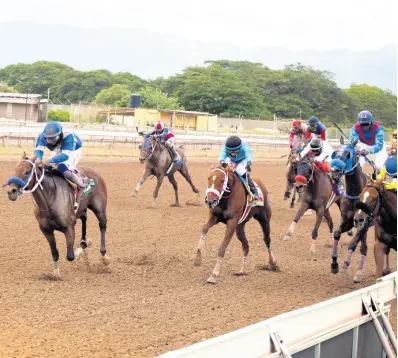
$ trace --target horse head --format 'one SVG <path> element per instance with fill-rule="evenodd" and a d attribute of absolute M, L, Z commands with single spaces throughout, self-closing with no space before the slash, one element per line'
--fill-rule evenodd
<path fill-rule="evenodd" d="M 295 182 L 296 190 L 300 193 L 303 189 L 303 188 L 307 186 L 310 181 L 312 180 L 314 168 L 314 164 L 312 160 L 308 158 L 304 157 L 301 161 L 298 162 L 296 167 L 295 170 Z"/>
<path fill-rule="evenodd" d="M 17 164 L 15 168 L 12 176 L 8 179 L 7 183 L 5 183 L 9 185 L 8 193 L 7 191 L 9 200 L 15 201 L 18 197 L 21 194 L 29 187 L 34 179 L 34 175 L 36 172 L 36 165 L 35 163 L 36 157 L 29 159 L 24 152 L 21 160 Z"/>
<path fill-rule="evenodd" d="M 344 144 L 343 140 L 340 147 L 332 153 L 331 158 L 332 158 L 331 165 L 331 176 L 336 180 L 340 179 L 343 175 L 352 173 L 359 163 L 358 159 L 358 155 L 359 155 L 356 151 L 355 147 L 357 143 L 357 139 L 354 143 Z"/>
<path fill-rule="evenodd" d="M 211 169 L 208 178 L 207 189 L 205 193 L 205 202 L 207 206 L 211 209 L 217 206 L 222 198 L 224 194 L 224 192 L 228 190 L 228 185 L 229 173 L 231 173 L 230 167 L 225 168 L 220 165 Z"/>
<path fill-rule="evenodd" d="M 371 226 L 375 218 L 378 214 L 381 206 L 381 197 L 384 191 L 384 187 L 382 183 L 373 180 L 369 177 L 367 184 L 363 190 L 360 195 L 360 199 L 355 204 L 355 209 L 357 210 L 354 216 L 354 224 L 357 229 L 362 229 L 366 225 Z"/>
<path fill-rule="evenodd" d="M 145 135 L 143 144 L 139 146 L 140 151 L 140 155 L 139 160 L 141 164 L 144 163 L 145 160 L 150 158 L 152 155 L 154 146 L 153 146 L 151 136 L 146 136 Z"/>

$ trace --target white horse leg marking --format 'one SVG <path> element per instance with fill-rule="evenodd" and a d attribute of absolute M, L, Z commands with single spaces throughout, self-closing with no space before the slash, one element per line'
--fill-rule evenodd
<path fill-rule="evenodd" d="M 293 234 L 295 227 L 297 223 L 293 221 L 290 226 L 286 235 L 283 240 L 289 240 L 291 239 L 291 235 Z"/>

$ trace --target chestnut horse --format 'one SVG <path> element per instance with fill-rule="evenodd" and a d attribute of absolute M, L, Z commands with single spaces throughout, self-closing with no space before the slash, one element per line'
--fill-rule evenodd
<path fill-rule="evenodd" d="M 5 185 L 9 185 L 8 194 L 9 200 L 14 201 L 23 193 L 31 193 L 34 205 L 34 214 L 39 224 L 40 229 L 50 245 L 53 262 L 54 278 L 60 278 L 59 267 L 59 255 L 54 234 L 55 230 L 62 232 L 66 236 L 67 252 L 67 260 L 72 261 L 80 256 L 90 243 L 86 239 L 87 208 L 93 211 L 98 220 L 101 235 L 101 246 L 100 251 L 104 265 L 110 265 L 110 258 L 106 255 L 105 236 L 107 221 L 106 209 L 107 205 L 107 191 L 105 183 L 100 174 L 90 168 L 80 168 L 86 176 L 95 180 L 96 186 L 88 196 L 82 199 L 76 214 L 74 208 L 75 194 L 73 188 L 58 171 L 47 168 L 38 167 L 35 162 L 36 157 L 29 159 L 25 153 L 14 170 L 13 176 L 9 178 Z M 75 227 L 77 219 L 82 219 L 82 237 L 79 248 L 74 251 Z"/>
<path fill-rule="evenodd" d="M 368 228 L 375 225 L 375 241 L 374 252 L 376 264 L 376 277 L 378 278 L 384 275 L 391 273 L 389 254 L 391 249 L 397 250 L 397 195 L 395 191 L 387 190 L 382 181 L 374 181 L 370 178 L 360 195 L 360 200 L 356 202 L 355 206 L 357 210 L 354 217 L 354 221 L 355 225 L 359 230 Z M 386 255 L 386 266 L 384 269 L 384 259 Z"/>
<path fill-rule="evenodd" d="M 272 252 L 270 245 L 270 227 L 271 209 L 268 199 L 268 192 L 264 184 L 257 178 L 253 178 L 260 188 L 263 195 L 263 206 L 251 206 L 248 196 L 251 197 L 242 181 L 230 166 L 226 168 L 218 166 L 210 170 L 208 178 L 208 183 L 205 200 L 206 204 L 210 209 L 208 222 L 203 225 L 196 256 L 194 262 L 197 267 L 202 263 L 202 251 L 205 245 L 205 238 L 210 228 L 220 222 L 226 224 L 226 230 L 224 238 L 218 251 L 218 257 L 216 265 L 211 275 L 207 281 L 209 283 L 216 283 L 219 278 L 222 260 L 225 254 L 226 249 L 235 233 L 241 242 L 243 251 L 243 260 L 241 270 L 235 275 L 246 275 L 246 263 L 249 250 L 249 245 L 245 233 L 245 224 L 252 218 L 256 219 L 259 223 L 262 229 L 264 237 L 264 241 L 268 251 L 269 259 L 269 266 L 265 266 L 265 269 L 276 271 L 277 269 L 276 260 Z"/>
<path fill-rule="evenodd" d="M 296 199 L 296 194 L 297 192 L 295 184 L 294 186 L 295 180 L 295 174 L 297 166 L 298 152 L 297 154 L 296 150 L 291 150 L 290 154 L 289 155 L 287 163 L 286 182 L 286 187 L 283 200 L 286 200 L 290 198 L 291 194 L 291 190 L 293 189 L 293 196 L 290 203 L 290 208 L 294 208 L 294 204 Z M 300 202 L 300 195 L 298 195 L 298 202 Z"/>

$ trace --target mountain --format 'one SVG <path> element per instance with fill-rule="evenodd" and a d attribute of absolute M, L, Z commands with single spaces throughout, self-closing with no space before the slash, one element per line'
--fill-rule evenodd
<path fill-rule="evenodd" d="M 397 93 L 397 45 L 388 45 L 376 50 L 362 51 L 352 51 L 340 49 L 325 51 L 293 51 L 280 47 L 253 47 L 222 43 L 206 43 L 177 36 L 152 32 L 140 29 L 103 27 L 99 28 L 87 28 L 62 25 L 47 25 L 28 22 L 11 22 L 9 23 L 0 23 L 0 33 L 3 34 L 1 43 L 0 68 L 17 63 L 31 63 L 39 60 L 58 61 L 80 70 L 89 70 L 103 68 L 113 72 L 127 71 L 146 79 L 161 76 L 165 77 L 179 72 L 189 65 L 202 65 L 205 60 L 227 59 L 232 60 L 246 60 L 254 62 L 260 62 L 273 69 L 281 69 L 285 65 L 298 62 L 335 73 L 335 79 L 338 85 L 343 88 L 349 87 L 352 83 L 365 83 L 387 89 Z"/>

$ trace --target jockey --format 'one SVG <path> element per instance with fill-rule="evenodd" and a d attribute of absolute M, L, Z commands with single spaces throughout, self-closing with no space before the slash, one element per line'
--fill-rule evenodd
<path fill-rule="evenodd" d="M 313 116 L 309 119 L 307 129 L 305 135 L 306 140 L 308 141 L 315 138 L 319 138 L 323 144 L 323 150 L 325 154 L 331 156 L 333 149 L 327 141 L 327 130 L 324 124 L 321 123 L 317 117 Z M 301 155 L 303 158 L 311 149 L 309 143 L 304 149 Z"/>
<path fill-rule="evenodd" d="M 365 163 L 365 157 L 369 154 L 375 154 L 375 161 L 376 169 L 380 171 L 387 157 L 386 147 L 384 141 L 384 128 L 380 123 L 374 120 L 371 112 L 365 110 L 358 113 L 357 122 L 351 129 L 350 141 L 353 143 L 354 141 L 359 140 L 357 148 L 360 152 L 361 157 L 359 162 L 362 168 Z"/>
<path fill-rule="evenodd" d="M 377 177 L 377 180 L 380 180 L 384 182 L 386 189 L 391 190 L 397 190 L 397 156 L 395 153 L 394 155 L 390 155 L 387 159 L 384 166 L 381 171 Z"/>
<path fill-rule="evenodd" d="M 236 173 L 242 177 L 246 175 L 247 179 L 248 185 L 253 195 L 253 200 L 258 200 L 259 198 L 258 192 L 256 187 L 250 175 L 251 167 L 253 159 L 253 154 L 249 145 L 247 142 L 243 142 L 239 137 L 235 136 L 229 136 L 222 147 L 221 152 L 219 158 L 219 163 L 224 167 L 228 166 L 227 162 L 228 160 L 232 164 Z"/>
<path fill-rule="evenodd" d="M 159 121 L 154 127 L 154 130 L 146 135 L 148 137 L 152 135 L 158 136 L 156 137 L 160 139 L 160 140 L 172 153 L 173 157 L 172 159 L 176 164 L 180 164 L 181 159 L 179 155 L 174 147 L 175 141 L 175 136 L 173 132 L 168 128 L 167 128 L 163 122 Z"/>
<path fill-rule="evenodd" d="M 55 167 L 65 178 L 75 184 L 76 184 L 78 190 L 75 203 L 75 209 L 79 206 L 79 202 L 83 196 L 87 196 L 96 185 L 95 181 L 85 176 L 82 172 L 77 169 L 77 165 L 80 159 L 82 143 L 79 137 L 73 133 L 64 133 L 61 125 L 57 122 L 47 123 L 43 131 L 39 136 L 36 143 L 36 147 L 33 154 L 36 156 L 36 164 L 41 165 L 44 153 L 44 149 L 47 148 L 51 151 L 55 151 L 51 158 L 44 163 Z"/>
<path fill-rule="evenodd" d="M 295 150 L 300 147 L 301 143 L 305 140 L 305 134 L 307 130 L 307 128 L 298 120 L 294 120 L 292 123 L 292 127 L 289 134 L 289 141 L 290 149 Z"/>

